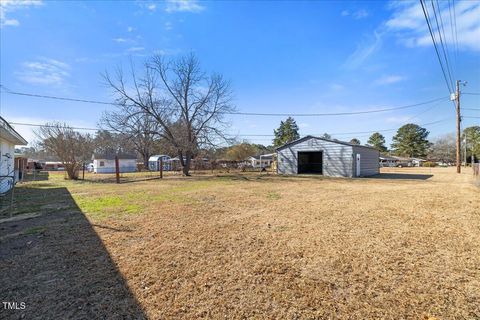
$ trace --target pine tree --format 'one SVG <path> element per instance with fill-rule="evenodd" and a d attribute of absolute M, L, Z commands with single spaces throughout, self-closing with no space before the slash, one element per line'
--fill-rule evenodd
<path fill-rule="evenodd" d="M 392 148 L 397 155 L 413 157 L 425 157 L 431 144 L 427 139 L 429 133 L 426 129 L 419 126 L 415 124 L 407 124 L 398 129 L 397 134 L 393 138 Z"/>
<path fill-rule="evenodd" d="M 299 128 L 295 121 L 292 117 L 288 117 L 285 121 L 281 121 L 278 129 L 274 130 L 274 135 L 275 137 L 273 141 L 274 147 L 279 147 L 285 144 L 300 138 L 299 132 Z"/>
<path fill-rule="evenodd" d="M 386 146 L 385 145 L 385 137 L 381 134 L 377 132 L 374 132 L 370 137 L 367 143 L 374 148 L 380 152 L 386 152 L 387 150 Z"/>

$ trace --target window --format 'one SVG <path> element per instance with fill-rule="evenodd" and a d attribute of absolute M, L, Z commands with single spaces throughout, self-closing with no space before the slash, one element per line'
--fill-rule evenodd
<path fill-rule="evenodd" d="M 100 162 L 99 166 L 102 167 L 104 166 L 104 161 L 100 161 Z"/>

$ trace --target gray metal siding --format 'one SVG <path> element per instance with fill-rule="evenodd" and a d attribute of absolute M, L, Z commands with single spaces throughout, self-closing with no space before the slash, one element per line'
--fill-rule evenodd
<path fill-rule="evenodd" d="M 360 154 L 360 176 L 369 176 L 379 174 L 379 153 L 377 150 L 368 148 L 353 146 L 354 157 L 356 158 L 356 154 Z M 354 170 L 356 170 L 356 165 L 354 165 Z"/>
<path fill-rule="evenodd" d="M 297 174 L 298 164 L 298 151 L 323 151 L 323 175 L 328 176 L 332 176 L 353 177 L 353 163 L 352 146 L 345 145 L 332 142 L 326 141 L 313 137 L 306 140 L 286 147 L 277 151 L 277 170 L 279 174 Z"/>

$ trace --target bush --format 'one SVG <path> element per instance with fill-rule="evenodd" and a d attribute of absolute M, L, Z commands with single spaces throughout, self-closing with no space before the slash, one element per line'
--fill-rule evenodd
<path fill-rule="evenodd" d="M 428 162 L 424 162 L 423 165 L 423 167 L 435 167 L 438 165 L 434 162 L 426 161 Z"/>

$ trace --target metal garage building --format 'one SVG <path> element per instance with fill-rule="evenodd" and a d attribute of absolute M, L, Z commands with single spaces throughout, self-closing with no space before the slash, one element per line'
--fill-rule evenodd
<path fill-rule="evenodd" d="M 311 136 L 307 136 L 287 144 L 277 149 L 277 172 L 280 174 L 321 174 L 326 176 L 349 177 L 369 176 L 379 174 L 379 152 L 375 149 L 367 146 L 355 145 L 345 142 L 327 139 Z"/>

